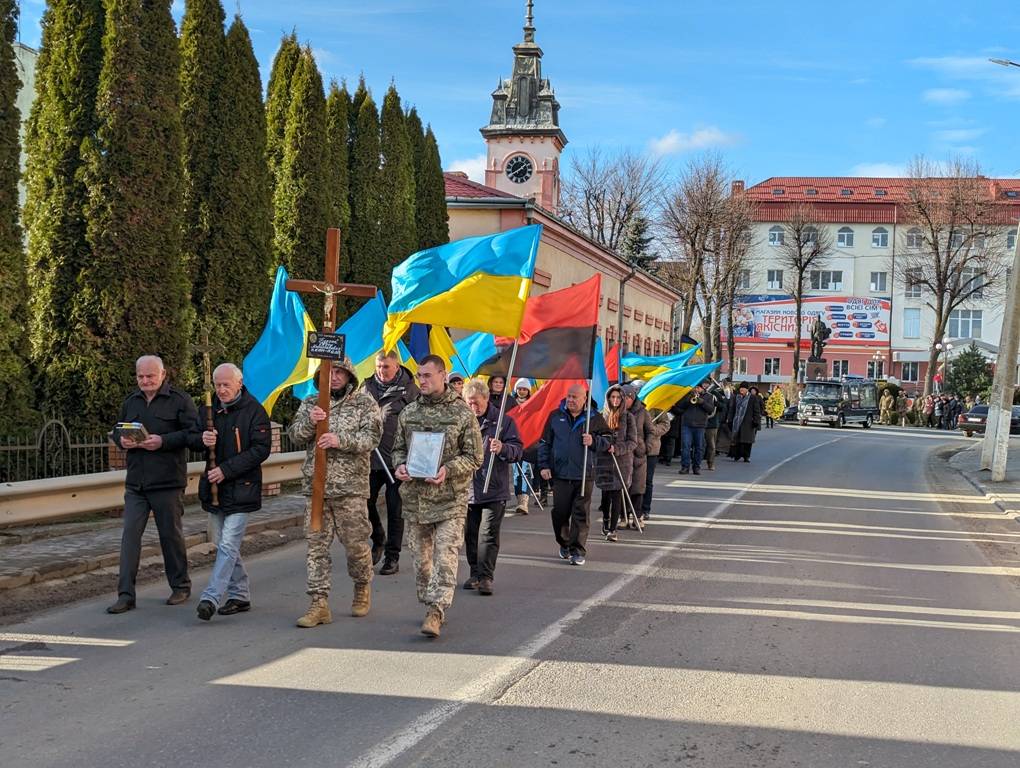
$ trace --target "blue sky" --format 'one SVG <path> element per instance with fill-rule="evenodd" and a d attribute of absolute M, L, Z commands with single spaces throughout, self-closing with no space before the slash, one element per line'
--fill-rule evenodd
<path fill-rule="evenodd" d="M 736 174 L 752 183 L 774 175 L 895 175 L 918 152 L 940 160 L 954 153 L 974 156 L 987 175 L 1020 176 L 1020 70 L 992 65 L 988 57 L 1020 59 L 1020 7 L 1006 0 L 895 0 L 821 3 L 807 0 L 768 3 L 747 1 L 535 0 L 536 39 L 545 51 L 544 75 L 551 79 L 561 105 L 561 124 L 569 140 L 566 156 L 590 146 L 627 147 L 659 155 L 676 167 L 698 151 L 718 150 Z M 445 167 L 479 169 L 485 149 L 477 129 L 486 123 L 497 78 L 509 76 L 513 44 L 521 38 L 524 0 L 240 0 L 239 7 L 252 35 L 265 80 L 281 34 L 292 29 L 313 48 L 325 77 L 355 81 L 362 71 L 378 98 L 392 80 L 437 132 Z M 23 0 L 21 41 L 37 45 L 41 0 Z M 183 0 L 175 0 L 175 16 L 183 11 Z"/>

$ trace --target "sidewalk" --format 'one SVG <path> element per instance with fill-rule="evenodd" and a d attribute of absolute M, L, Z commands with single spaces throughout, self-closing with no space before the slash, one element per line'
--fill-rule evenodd
<path fill-rule="evenodd" d="M 954 469 L 982 494 L 993 501 L 1002 512 L 1008 514 L 1020 513 L 1020 441 L 1011 440 L 1007 459 L 1006 478 L 1003 482 L 991 482 L 991 471 L 983 471 L 979 469 L 980 456 L 982 444 L 978 442 L 949 456 L 948 465 Z"/>
<path fill-rule="evenodd" d="M 0 529 L 0 595 L 11 589 L 70 577 L 118 565 L 122 523 L 117 519 L 106 519 L 88 523 L 75 523 Z M 264 499 L 262 510 L 250 515 L 245 540 L 268 530 L 280 530 L 302 526 L 306 498 L 299 495 L 281 495 Z M 183 525 L 190 560 L 192 549 L 199 548 L 209 549 L 207 531 L 207 515 L 197 503 L 185 506 Z M 162 559 L 155 522 L 150 518 L 143 538 L 142 562 L 151 557 Z"/>

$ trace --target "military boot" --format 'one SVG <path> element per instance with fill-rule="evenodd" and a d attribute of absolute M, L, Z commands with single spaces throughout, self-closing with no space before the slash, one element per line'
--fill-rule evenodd
<path fill-rule="evenodd" d="M 306 613 L 296 621 L 298 627 L 309 628 L 322 624 L 328 624 L 332 622 L 331 612 L 328 603 L 327 598 L 323 596 L 314 596 L 310 606 Z"/>
<path fill-rule="evenodd" d="M 421 627 L 421 633 L 429 637 L 439 637 L 441 628 L 443 621 L 441 613 L 438 607 L 433 606 L 429 606 L 425 618 Z"/>
<path fill-rule="evenodd" d="M 354 589 L 354 595 L 350 614 L 354 617 L 363 617 L 369 613 L 371 606 L 371 591 L 369 582 L 361 584 L 355 584 Z"/>
<path fill-rule="evenodd" d="M 516 497 L 517 504 L 516 508 L 516 512 L 521 515 L 529 515 L 529 498 L 528 494 L 518 494 Z"/>

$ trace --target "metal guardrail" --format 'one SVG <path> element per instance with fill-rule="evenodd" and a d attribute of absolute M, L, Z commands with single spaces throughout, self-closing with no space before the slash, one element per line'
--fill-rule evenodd
<path fill-rule="evenodd" d="M 113 509 L 123 506 L 124 483 L 127 471 L 122 470 L 0 484 L 0 527 L 47 522 L 74 516 Z M 305 457 L 304 451 L 273 454 L 262 464 L 264 485 L 301 479 L 301 467 Z M 205 462 L 189 462 L 188 467 L 188 484 L 185 495 L 197 495 L 199 479 L 206 466 Z"/>

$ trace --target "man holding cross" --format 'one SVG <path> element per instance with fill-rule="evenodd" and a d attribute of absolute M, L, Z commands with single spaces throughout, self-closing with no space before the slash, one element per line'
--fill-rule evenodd
<path fill-rule="evenodd" d="M 353 363 L 347 358 L 330 365 L 329 413 L 317 404 L 318 396 L 310 396 L 304 400 L 289 430 L 290 437 L 298 444 L 309 444 L 303 468 L 303 493 L 311 498 L 317 449 L 323 450 L 326 459 L 322 525 L 319 531 L 312 524 L 312 498 L 308 503 L 306 517 L 308 593 L 311 597 L 310 609 L 296 622 L 298 626 L 308 628 L 332 622 L 328 600 L 331 584 L 331 564 L 330 547 L 334 538 L 339 538 L 346 551 L 348 572 L 355 584 L 351 615 L 359 618 L 369 612 L 371 604 L 370 585 L 373 573 L 372 555 L 369 540 L 371 530 L 366 503 L 369 495 L 370 456 L 379 443 L 383 431 L 380 410 L 371 395 L 359 387 Z M 326 421 L 328 426 L 324 434 L 316 438 L 316 427 Z"/>

